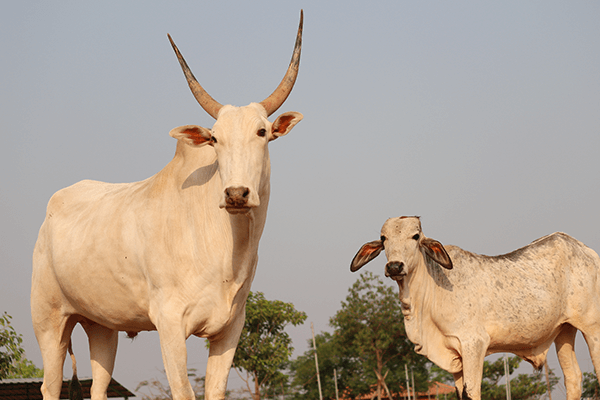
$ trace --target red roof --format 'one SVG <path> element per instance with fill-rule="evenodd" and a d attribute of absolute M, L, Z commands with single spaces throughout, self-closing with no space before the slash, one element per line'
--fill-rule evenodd
<path fill-rule="evenodd" d="M 443 383 L 437 382 L 431 382 L 428 392 L 417 392 L 417 399 L 435 399 L 436 395 L 455 394 L 455 387 Z M 399 400 L 408 398 L 406 391 L 396 392 L 391 391 L 392 400 Z M 358 399 L 361 400 L 368 400 L 376 398 L 376 388 L 369 394 L 360 396 Z M 381 394 L 381 400 L 389 400 L 386 392 L 383 390 Z M 412 397 L 412 390 L 411 392 L 411 399 Z"/>

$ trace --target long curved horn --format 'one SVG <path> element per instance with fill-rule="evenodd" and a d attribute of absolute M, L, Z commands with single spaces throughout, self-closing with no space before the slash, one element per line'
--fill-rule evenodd
<path fill-rule="evenodd" d="M 189 68 L 186 62 L 169 34 L 167 35 L 176 54 L 189 86 L 195 98 L 205 111 L 215 119 L 217 119 L 218 113 L 222 106 L 222 105 L 211 97 L 198 82 Z"/>
<path fill-rule="evenodd" d="M 291 92 L 297 77 L 300 59 L 302 41 L 303 21 L 303 10 L 301 10 L 300 17 L 300 21 L 293 55 L 286 73 L 280 84 L 271 95 L 260 103 L 266 110 L 268 116 L 274 113 L 285 101 Z"/>

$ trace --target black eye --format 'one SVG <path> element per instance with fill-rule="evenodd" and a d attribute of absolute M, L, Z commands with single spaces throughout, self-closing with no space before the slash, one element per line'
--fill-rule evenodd
<path fill-rule="evenodd" d="M 386 237 L 382 235 L 380 238 L 381 242 L 384 242 L 386 239 Z"/>
<path fill-rule="evenodd" d="M 262 128 L 257 131 L 257 135 L 260 137 L 264 137 L 266 134 L 266 129 Z"/>
<path fill-rule="evenodd" d="M 414 240 L 419 240 L 420 236 L 418 233 L 416 234 L 412 237 Z"/>
<path fill-rule="evenodd" d="M 213 143 L 217 143 L 217 138 L 213 136 L 211 136 L 211 142 Z"/>

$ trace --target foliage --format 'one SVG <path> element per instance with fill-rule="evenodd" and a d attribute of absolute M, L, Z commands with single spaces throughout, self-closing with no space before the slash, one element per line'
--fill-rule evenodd
<path fill-rule="evenodd" d="M 539 396 L 547 392 L 547 388 L 544 371 L 536 371 L 532 374 L 520 374 L 516 377 L 511 379 L 510 383 L 511 393 L 511 398 L 515 400 L 530 400 L 539 398 Z M 505 376 L 504 363 L 503 357 L 492 363 L 485 361 L 484 363 L 483 378 L 481 387 L 482 393 L 482 398 L 493 400 L 504 400 L 506 397 L 506 388 L 505 384 L 498 384 Z M 511 374 L 520 366 L 521 359 L 517 356 L 508 358 L 509 374 Z M 549 371 L 549 378 L 551 390 L 557 384 L 559 380 L 550 369 Z"/>
<path fill-rule="evenodd" d="M 600 399 L 600 385 L 599 387 L 597 376 L 593 373 L 587 372 L 583 372 L 583 392 L 581 397 L 584 398 Z"/>
<path fill-rule="evenodd" d="M 375 389 L 380 395 L 387 387 L 406 388 L 405 365 L 409 365 L 409 371 L 413 373 L 418 392 L 427 390 L 428 372 L 426 366 L 427 360 L 413 351 L 414 346 L 406 336 L 398 295 L 392 287 L 388 286 L 378 277 L 368 272 L 360 276 L 350 289 L 341 309 L 330 320 L 330 325 L 335 328 L 333 335 L 322 333 L 316 337 L 322 387 L 325 398 L 334 398 L 333 369 L 336 368 L 338 377 L 338 387 L 344 389 L 344 396 L 354 398 L 372 393 Z M 293 363 L 294 383 L 298 391 L 297 396 L 312 399 L 318 399 L 315 376 L 314 355 L 311 349 Z"/>
<path fill-rule="evenodd" d="M 143 381 L 139 383 L 135 390 L 137 392 L 143 388 L 147 388 L 149 393 L 142 393 L 141 396 L 142 400 L 168 400 L 172 399 L 171 392 L 169 384 L 165 382 L 166 376 L 164 369 L 162 372 L 164 376 L 160 379 L 154 378 L 148 381 Z M 188 375 L 197 400 L 204 400 L 204 387 L 205 377 L 196 376 L 196 369 L 190 368 L 188 370 Z M 226 393 L 226 398 L 228 397 L 228 393 Z"/>
<path fill-rule="evenodd" d="M 450 373 L 436 365 L 437 364 L 430 363 L 429 372 L 429 377 L 431 382 L 439 382 L 454 386 L 455 385 L 453 374 Z"/>
<path fill-rule="evenodd" d="M 22 338 L 14 329 L 10 324 L 11 316 L 5 312 L 0 318 L 0 324 L 1 328 L 0 333 L 0 379 L 5 379 L 12 371 L 12 367 L 14 363 L 21 359 L 24 351 L 21 347 Z"/>
<path fill-rule="evenodd" d="M 241 377 L 246 381 L 247 390 L 255 400 L 259 400 L 265 394 L 281 393 L 288 385 L 288 377 L 281 372 L 286 369 L 293 351 L 292 340 L 284 330 L 289 323 L 295 326 L 303 323 L 307 318 L 305 313 L 296 310 L 292 304 L 276 300 L 272 301 L 266 300 L 262 292 L 250 293 L 247 300 L 245 325 L 234 358 L 233 365 L 237 372 L 246 372 L 246 378 Z M 254 383 L 254 388 L 250 389 L 250 379 Z"/>
<path fill-rule="evenodd" d="M 5 312 L 0 317 L 0 379 L 43 377 L 43 370 L 39 369 L 29 360 L 24 357 L 25 353 L 22 347 L 22 335 L 17 333 L 11 325 L 10 320 L 13 318 Z"/>
<path fill-rule="evenodd" d="M 14 362 L 11 371 L 5 379 L 30 378 L 43 378 L 43 370 L 36 367 L 33 362 L 23 357 L 18 361 Z"/>

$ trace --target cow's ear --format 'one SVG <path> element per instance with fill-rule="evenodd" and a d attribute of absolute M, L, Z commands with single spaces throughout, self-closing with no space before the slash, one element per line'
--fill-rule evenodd
<path fill-rule="evenodd" d="M 172 129 L 169 134 L 174 138 L 179 140 L 183 140 L 187 144 L 191 146 L 196 147 L 202 146 L 206 144 L 212 144 L 212 135 L 210 130 L 196 125 L 185 125 Z"/>
<path fill-rule="evenodd" d="M 367 263 L 373 259 L 377 257 L 384 247 L 382 240 L 377 240 L 364 244 L 360 249 L 352 260 L 350 268 L 351 272 L 355 272 Z"/>
<path fill-rule="evenodd" d="M 271 134 L 268 140 L 273 140 L 281 136 L 285 135 L 299 122 L 303 119 L 303 115 L 298 112 L 287 112 L 282 114 L 274 121 L 272 125 Z"/>
<path fill-rule="evenodd" d="M 447 269 L 452 269 L 453 267 L 450 257 L 443 246 L 440 242 L 433 239 L 427 238 L 423 238 L 420 243 L 423 248 L 428 256 L 433 260 L 443 267 Z"/>

